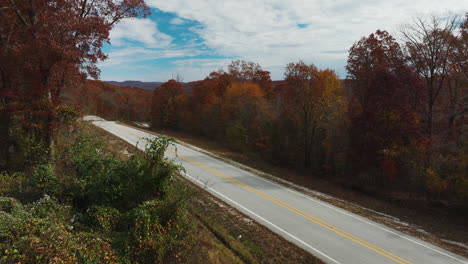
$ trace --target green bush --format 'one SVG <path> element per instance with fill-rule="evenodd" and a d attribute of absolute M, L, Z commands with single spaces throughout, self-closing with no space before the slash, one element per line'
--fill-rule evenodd
<path fill-rule="evenodd" d="M 56 197 L 60 194 L 61 190 L 61 184 L 58 178 L 55 174 L 53 168 L 50 164 L 43 164 L 35 167 L 32 173 L 31 178 L 31 187 L 34 191 L 39 193 L 41 195 L 47 194 Z"/>
<path fill-rule="evenodd" d="M 127 160 L 119 160 L 102 142 L 91 136 L 84 135 L 77 138 L 70 148 L 64 148 L 56 158 L 55 168 L 52 164 L 37 163 L 28 173 L 0 173 L 0 195 L 8 195 L 16 198 L 0 197 L 0 263 L 161 263 L 181 261 L 184 257 L 185 240 L 190 227 L 185 206 L 188 197 L 174 176 L 183 169 L 164 157 L 165 150 L 172 143 L 172 139 L 164 138 L 149 140 L 144 155 L 134 156 Z M 62 177 L 57 177 L 56 171 L 62 171 Z M 19 201 L 34 201 L 22 205 Z"/>
<path fill-rule="evenodd" d="M 4 172 L 0 172 L 0 196 L 14 196 L 24 192 L 27 186 L 27 182 L 25 174 L 21 172 L 14 172 L 10 173 Z"/>
<path fill-rule="evenodd" d="M 132 263 L 164 263 L 172 260 L 181 261 L 184 257 L 185 243 L 190 225 L 185 210 L 182 209 L 178 203 L 156 200 L 152 200 L 144 203 L 133 211 L 133 225 L 129 232 L 130 234 L 133 251 L 132 252 Z"/>
<path fill-rule="evenodd" d="M 115 208 L 112 207 L 94 206 L 89 210 L 88 214 L 91 218 L 91 224 L 95 227 L 100 231 L 104 233 L 109 234 L 115 229 L 117 225 L 120 220 L 121 216 L 120 212 Z"/>
<path fill-rule="evenodd" d="M 135 156 L 126 161 L 120 161 L 113 159 L 111 155 L 104 151 L 96 148 L 98 144 L 94 144 L 92 138 L 83 138 L 73 148 L 73 153 L 72 162 L 77 172 L 77 179 L 71 191 L 75 199 L 76 203 L 85 209 L 91 205 L 109 206 L 122 210 L 127 211 L 141 203 L 152 198 L 158 193 L 161 198 L 166 194 L 169 183 L 173 176 L 182 169 L 164 157 L 164 152 L 172 140 L 165 138 L 159 138 L 148 141 L 146 152 L 143 158 Z"/>
<path fill-rule="evenodd" d="M 43 198 L 32 204 L 25 206 L 15 205 L 16 209 L 9 212 L 4 211 L 0 211 L 0 250 L 2 256 L 0 263 L 110 263 L 114 263 L 115 257 L 109 243 L 95 234 L 87 233 L 75 233 L 70 223 L 71 213 L 70 207 L 61 205 L 46 195 Z"/>

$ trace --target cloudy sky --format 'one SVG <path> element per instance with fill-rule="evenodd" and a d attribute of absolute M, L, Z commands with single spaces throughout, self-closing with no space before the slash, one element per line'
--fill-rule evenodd
<path fill-rule="evenodd" d="M 332 68 L 342 77 L 346 76 L 345 67 L 348 50 L 354 42 L 378 29 L 386 29 L 398 38 L 398 28 L 416 16 L 425 16 L 429 15 L 446 16 L 455 14 L 461 16 L 468 11 L 468 1 L 462 0 L 297 0 L 147 0 L 153 14 L 146 19 L 128 19 L 117 25 L 111 32 L 111 44 L 104 48 L 110 59 L 100 64 L 102 80 L 116 80 L 167 81 L 172 75 L 179 74 L 187 81 L 202 79 L 212 71 L 226 66 L 231 60 L 240 59 L 260 63 L 264 69 L 270 71 L 274 80 L 282 79 L 285 65 L 289 62 L 301 59 L 308 63 L 313 63 L 320 68 Z"/>

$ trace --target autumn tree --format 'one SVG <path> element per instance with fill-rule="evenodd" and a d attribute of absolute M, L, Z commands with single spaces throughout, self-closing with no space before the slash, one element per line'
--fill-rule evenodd
<path fill-rule="evenodd" d="M 263 90 L 258 84 L 245 82 L 243 83 L 236 82 L 228 86 L 223 101 L 223 107 L 222 107 L 227 125 L 226 130 L 226 138 L 232 147 L 237 150 L 244 150 L 249 146 L 253 149 L 255 149 L 258 140 L 262 141 L 260 134 L 262 129 L 262 122 L 265 121 L 267 113 L 267 107 L 265 99 L 265 94 Z"/>
<path fill-rule="evenodd" d="M 346 152 L 348 151 L 348 135 L 346 129 L 348 125 L 348 115 L 347 117 L 348 99 L 345 95 L 343 86 L 338 76 L 333 70 L 326 69 L 317 71 L 315 81 L 316 89 L 323 91 L 320 98 L 314 113 L 317 119 L 317 123 L 319 134 L 316 140 L 314 158 L 318 160 L 324 171 L 330 175 L 334 176 L 343 174 L 347 166 Z"/>
<path fill-rule="evenodd" d="M 184 103 L 182 117 L 183 127 L 190 127 L 192 132 L 201 135 L 213 137 L 219 139 L 223 139 L 225 126 L 222 114 L 222 98 L 224 97 L 226 90 L 230 83 L 229 75 L 223 71 L 213 71 L 203 80 L 192 82 L 187 93 Z"/>
<path fill-rule="evenodd" d="M 240 60 L 236 60 L 231 62 L 228 66 L 228 72 L 230 79 L 234 82 L 250 82 L 258 84 L 262 89 L 266 95 L 271 95 L 272 91 L 272 82 L 270 76 L 270 72 L 263 70 L 261 66 L 257 63 L 244 61 Z"/>
<path fill-rule="evenodd" d="M 450 56 L 455 47 L 456 43 L 453 38 L 453 34 L 457 26 L 458 19 L 454 17 L 445 20 L 432 16 L 427 19 L 417 17 L 413 23 L 405 26 L 401 31 L 405 44 L 406 57 L 421 77 L 425 79 L 424 91 L 421 95 L 425 97 L 424 103 L 425 121 L 427 125 L 427 130 L 430 139 L 434 133 L 434 109 L 440 94 L 447 81 L 450 70 Z"/>
<path fill-rule="evenodd" d="M 451 41 L 455 43 L 454 49 L 450 53 L 448 69 L 449 68 L 446 93 L 447 101 L 447 112 L 448 129 L 452 137 L 456 137 L 458 145 L 462 145 L 463 141 L 463 136 L 464 126 L 466 122 L 465 120 L 468 109 L 468 14 L 466 14 L 464 22 L 460 25 L 460 32 L 458 36 L 454 35 Z M 458 124 L 458 129 L 456 128 L 456 124 Z"/>
<path fill-rule="evenodd" d="M 60 93 L 65 85 L 73 85 L 84 80 L 86 76 L 97 77 L 100 73 L 95 63 L 105 59 L 106 55 L 102 51 L 102 45 L 109 40 L 109 32 L 114 24 L 125 18 L 149 14 L 149 9 L 142 0 L 132 0 L 115 2 L 109 1 L 68 0 L 50 1 L 12 1 L 2 0 L 0 4 L 0 45 L 2 65 L 0 66 L 1 86 L 1 93 L 5 96 L 1 107 L 2 117 L 12 109 L 20 116 L 23 123 L 36 134 L 36 139 L 41 140 L 48 149 L 52 143 L 56 120 L 54 110 L 59 102 Z M 2 118 L 2 128 L 8 127 L 9 118 Z M 7 130 L 3 128 L 2 135 Z"/>
<path fill-rule="evenodd" d="M 418 93 L 419 79 L 413 69 L 407 66 L 403 53 L 398 43 L 388 32 L 379 30 L 374 34 L 363 38 L 352 46 L 349 52 L 347 70 L 351 79 L 352 95 L 350 106 L 351 125 L 350 130 L 352 153 L 352 162 L 355 174 L 366 175 L 367 183 L 381 184 L 387 180 L 396 177 L 397 164 L 395 156 L 403 151 L 403 147 L 412 145 L 418 138 L 418 120 L 412 106 L 413 95 Z"/>
<path fill-rule="evenodd" d="M 172 79 L 162 84 L 159 88 L 155 88 L 153 95 L 152 110 L 152 114 L 153 126 L 159 128 L 165 129 L 170 128 L 172 129 L 177 128 L 179 119 L 179 112 L 182 98 L 184 94 L 184 89 L 182 83 Z"/>
<path fill-rule="evenodd" d="M 304 167 L 309 168 L 311 164 L 311 154 L 313 139 L 317 122 L 313 114 L 314 109 L 317 105 L 318 98 L 320 97 L 322 91 L 315 89 L 314 85 L 313 85 L 317 70 L 316 66 L 312 64 L 308 65 L 301 61 L 294 63 L 290 63 L 286 66 L 285 75 L 285 79 L 288 93 L 288 97 L 291 101 L 290 105 L 294 106 L 293 111 L 297 112 L 298 122 L 300 129 L 300 137 L 302 138 L 303 156 L 302 158 Z"/>

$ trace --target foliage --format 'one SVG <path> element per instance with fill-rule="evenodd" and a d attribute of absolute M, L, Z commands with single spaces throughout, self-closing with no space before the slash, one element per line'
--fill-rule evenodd
<path fill-rule="evenodd" d="M 84 83 L 75 87 L 64 87 L 60 97 L 62 102 L 73 105 L 77 105 L 82 112 L 88 114 L 97 115 L 109 120 L 138 121 L 150 121 L 151 113 L 152 91 L 133 87 L 120 86 L 116 86 L 97 80 L 86 80 Z"/>
<path fill-rule="evenodd" d="M 179 114 L 179 107 L 182 96 L 183 98 L 184 91 L 183 87 L 181 83 L 175 80 L 169 80 L 154 90 L 152 106 L 153 126 L 160 128 L 177 128 L 178 124 Z"/>
<path fill-rule="evenodd" d="M 107 58 L 102 49 L 104 43 L 109 42 L 109 32 L 121 19 L 149 15 L 149 7 L 141 0 L 121 1 L 117 2 L 100 0 L 91 2 L 78 0 L 40 1 L 11 1 L 1 0 L 2 10 L 0 16 L 0 62 L 0 92 L 2 100 L 0 102 L 0 131 L 1 137 L 0 162 L 9 163 L 9 150 L 14 144 L 10 137 L 16 133 L 27 136 L 45 149 L 50 151 L 54 143 L 53 137 L 60 123 L 74 117 L 73 109 L 60 106 L 60 97 L 64 87 L 74 89 L 88 77 L 97 78 L 99 74 L 97 63 Z M 49 153 L 45 158 L 50 161 L 53 155 Z"/>
<path fill-rule="evenodd" d="M 19 172 L 0 172 L 0 196 L 12 196 L 16 194 L 23 193 L 25 188 L 26 188 L 27 183 L 27 179 L 25 173 Z"/>
<path fill-rule="evenodd" d="M 1 184 L 0 194 L 12 197 L 0 197 L 0 250 L 3 254 L 0 263 L 147 263 L 163 263 L 168 260 L 180 262 L 184 258 L 185 242 L 191 225 L 188 219 L 185 204 L 189 196 L 178 184 L 174 176 L 183 169 L 164 157 L 165 150 L 174 142 L 167 138 L 147 139 L 145 153 L 126 160 L 118 160 L 112 150 L 107 148 L 93 136 L 85 134 L 77 137 L 70 147 L 58 153 L 60 158 L 69 160 L 60 162 L 61 166 L 72 166 L 66 170 L 76 172 L 58 177 L 54 165 L 45 163 L 36 166 L 26 173 L 0 173 Z M 15 197 L 25 201 L 24 206 Z M 36 199 L 31 204 L 27 201 Z"/>
<path fill-rule="evenodd" d="M 96 141 L 89 137 L 83 137 L 72 149 L 72 164 L 77 170 L 77 181 L 70 187 L 70 191 L 75 198 L 75 202 L 81 207 L 86 208 L 91 204 L 114 207 L 120 210 L 129 210 L 144 201 L 149 199 L 157 193 L 162 196 L 166 195 L 169 184 L 175 173 L 179 172 L 182 168 L 174 164 L 164 156 L 165 149 L 173 142 L 171 140 L 163 137 L 150 140 L 147 141 L 145 158 L 141 158 L 137 156 L 132 156 L 128 161 L 118 161 L 109 153 L 101 149 Z"/>
<path fill-rule="evenodd" d="M 56 107 L 56 114 L 59 121 L 64 124 L 69 125 L 73 124 L 80 116 L 80 112 L 76 106 L 68 105 L 63 105 L 63 104 Z"/>
<path fill-rule="evenodd" d="M 351 159 L 354 169 L 354 174 L 371 174 L 373 183 L 378 185 L 394 183 L 398 175 L 399 168 L 406 165 L 395 161 L 405 162 L 397 157 L 387 155 L 391 149 L 399 149 L 403 146 L 409 146 L 421 139 L 416 115 L 411 105 L 412 95 L 416 93 L 419 83 L 416 73 L 406 65 L 401 48 L 396 41 L 388 32 L 378 30 L 376 33 L 362 39 L 351 47 L 347 69 L 353 81 L 352 87 L 353 91 L 352 102 L 350 110 L 351 120 L 350 134 L 352 145 Z M 357 182 L 357 184 L 368 184 L 369 182 Z"/>
<path fill-rule="evenodd" d="M 180 203 L 167 200 L 163 201 L 155 200 L 145 202 L 137 208 L 132 213 L 133 221 L 130 233 L 134 250 L 132 258 L 134 263 L 164 263 L 171 259 L 180 262 L 183 257 L 183 250 L 185 247 L 185 241 L 190 224 L 185 211 L 180 209 Z"/>
<path fill-rule="evenodd" d="M 247 132 L 246 128 L 241 125 L 242 124 L 236 123 L 226 129 L 226 139 L 228 143 L 229 146 L 233 149 L 239 151 L 243 151 L 245 148 L 247 140 L 247 135 L 246 137 Z"/>
<path fill-rule="evenodd" d="M 74 233 L 72 224 L 70 226 L 71 213 L 70 208 L 59 204 L 48 196 L 44 196 L 43 198 L 32 204 L 23 207 L 17 201 L 16 209 L 8 211 L 4 210 L 0 211 L 0 235 L 1 239 L 0 246 L 0 250 L 3 254 L 0 263 L 16 263 L 20 262 L 29 263 L 93 263 L 97 262 L 102 263 L 116 263 L 113 260 L 114 256 L 109 243 L 98 236 L 94 234 L 83 232 Z"/>
<path fill-rule="evenodd" d="M 45 194 L 57 197 L 61 191 L 61 184 L 58 178 L 53 171 L 53 167 L 49 164 L 42 164 L 44 165 L 39 165 L 35 167 L 31 175 L 30 183 L 33 190 L 41 194 Z"/>

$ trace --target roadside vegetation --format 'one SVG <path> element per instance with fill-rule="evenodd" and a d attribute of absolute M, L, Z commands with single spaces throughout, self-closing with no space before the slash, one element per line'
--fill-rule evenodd
<path fill-rule="evenodd" d="M 164 152 L 171 140 L 159 138 L 149 142 L 143 155 L 131 155 L 125 159 L 119 158 L 116 153 L 107 148 L 103 140 L 91 134 L 75 133 L 74 139 L 66 130 L 57 139 L 53 164 L 41 160 L 26 171 L 6 172 L 1 173 L 0 250 L 3 263 L 175 263 L 186 259 L 187 237 L 192 225 L 188 218 L 186 206 L 189 193 L 175 176 L 182 168 L 163 157 Z"/>
<path fill-rule="evenodd" d="M 164 150 L 172 141 L 163 137 L 149 142 L 146 151 L 142 152 L 86 122 L 78 121 L 61 128 L 55 138 L 53 162 L 48 162 L 46 158 L 37 160 L 34 165 L 24 170 L 11 170 L 0 173 L 0 263 L 302 263 L 322 263 L 317 259 L 275 234 L 178 176 L 183 169 L 163 157 Z"/>

